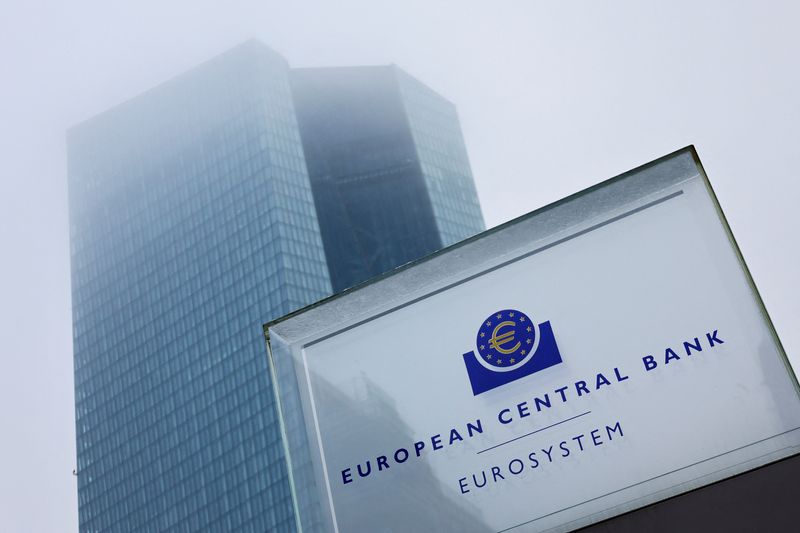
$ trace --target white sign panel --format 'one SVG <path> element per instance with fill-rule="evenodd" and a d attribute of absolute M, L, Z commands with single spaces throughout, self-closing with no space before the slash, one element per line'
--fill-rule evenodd
<path fill-rule="evenodd" d="M 271 355 L 282 403 L 299 522 L 307 529 L 343 531 L 534 531 L 571 529 L 683 492 L 796 452 L 800 439 L 800 402 L 796 382 L 692 150 L 684 150 L 364 287 L 270 327 Z"/>

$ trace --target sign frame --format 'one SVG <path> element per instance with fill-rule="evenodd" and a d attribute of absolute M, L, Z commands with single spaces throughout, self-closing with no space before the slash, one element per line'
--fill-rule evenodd
<path fill-rule="evenodd" d="M 277 405 L 296 522 L 300 531 L 339 531 L 330 483 L 307 366 L 302 353 L 307 348 L 481 276 L 527 257 L 577 238 L 680 196 L 675 186 L 698 177 L 702 181 L 765 326 L 795 393 L 800 399 L 800 387 L 779 338 L 694 147 L 689 146 L 567 197 L 381 276 L 264 325 L 269 365 Z M 659 490 L 600 511 L 552 525 L 545 529 L 568 530 L 598 522 L 730 477 L 800 452 L 800 431 L 791 430 L 798 436 L 785 446 L 686 483 Z M 544 243 L 531 249 L 518 246 L 521 238 Z M 492 264 L 476 259 L 487 254 L 496 258 Z M 583 229 L 571 231 L 581 223 Z"/>

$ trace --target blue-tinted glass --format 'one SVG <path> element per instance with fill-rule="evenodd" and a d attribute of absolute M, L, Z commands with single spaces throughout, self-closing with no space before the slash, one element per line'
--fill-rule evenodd
<path fill-rule="evenodd" d="M 306 158 L 334 290 L 339 291 L 481 231 L 483 223 L 455 109 L 452 104 L 394 66 L 311 69 L 295 69 L 292 73 L 292 84 Z"/>
<path fill-rule="evenodd" d="M 254 42 L 222 56 L 72 130 L 69 137 L 76 401 L 81 529 L 94 531 L 165 530 L 180 524 L 187 529 L 255 531 L 293 528 L 292 506 L 260 328 L 264 322 L 330 294 L 330 286 L 291 97 L 285 61 Z"/>
<path fill-rule="evenodd" d="M 442 246 L 397 85 L 393 67 L 354 67 L 350 68 L 300 69 L 292 71 L 292 83 L 302 137 L 326 254 L 331 259 L 329 266 L 333 288 L 338 291 L 437 250 Z"/>
<path fill-rule="evenodd" d="M 399 86 L 422 172 L 431 202 L 443 245 L 448 246 L 484 230 L 484 224 L 455 106 L 423 84 L 397 68 Z"/>
<path fill-rule="evenodd" d="M 290 70 L 282 57 L 252 41 L 71 130 L 69 137 L 70 212 L 80 524 L 85 531 L 142 530 L 244 531 L 293 530 L 292 500 L 260 325 L 342 289 L 484 229 L 455 111 L 451 103 L 394 67 Z"/>

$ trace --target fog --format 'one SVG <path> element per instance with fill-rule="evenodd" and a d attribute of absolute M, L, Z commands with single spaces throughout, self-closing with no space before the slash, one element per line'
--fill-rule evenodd
<path fill-rule="evenodd" d="M 621 2 L 446 1 L 216 2 L 194 0 L 166 2 L 7 2 L 0 23 L 0 337 L 0 458 L 0 531 L 65 531 L 77 529 L 70 297 L 65 131 L 71 126 L 128 99 L 253 36 L 284 55 L 294 67 L 385 64 L 394 62 L 457 105 L 487 226 L 496 225 L 686 145 L 695 144 L 790 359 L 800 365 L 800 306 L 796 278 L 800 261 L 798 168 L 800 164 L 800 71 L 798 67 L 800 8 L 796 2 Z"/>

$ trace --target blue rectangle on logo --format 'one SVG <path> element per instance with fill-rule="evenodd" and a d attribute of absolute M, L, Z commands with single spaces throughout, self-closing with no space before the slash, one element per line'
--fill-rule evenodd
<path fill-rule="evenodd" d="M 463 354 L 464 360 L 474 396 L 563 362 L 549 321 L 539 324 L 540 340 L 537 348 L 533 356 L 523 365 L 510 371 L 492 370 L 479 361 L 474 351 Z"/>

